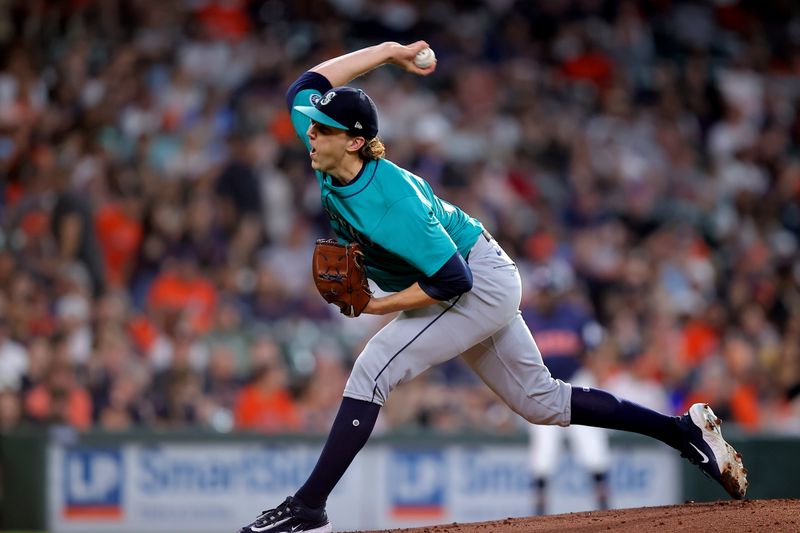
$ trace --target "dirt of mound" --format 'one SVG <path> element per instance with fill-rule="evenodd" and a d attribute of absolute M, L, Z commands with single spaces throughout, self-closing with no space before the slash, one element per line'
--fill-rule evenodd
<path fill-rule="evenodd" d="M 395 533 L 553 533 L 576 532 L 586 533 L 659 531 L 663 533 L 682 532 L 715 533 L 791 533 L 800 532 L 800 500 L 776 499 L 767 500 L 724 501 L 708 503 L 686 503 L 682 505 L 576 513 L 539 517 L 521 518 L 470 524 L 451 524 L 409 529 L 383 530 Z"/>

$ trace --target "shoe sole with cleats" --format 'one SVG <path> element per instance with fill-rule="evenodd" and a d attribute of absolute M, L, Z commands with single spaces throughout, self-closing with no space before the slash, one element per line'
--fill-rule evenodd
<path fill-rule="evenodd" d="M 719 481 L 733 499 L 744 499 L 748 486 L 747 471 L 744 466 L 741 455 L 729 444 L 722 438 L 721 427 L 721 421 L 707 404 L 694 404 L 689 410 L 689 414 L 692 421 L 701 431 L 703 440 L 709 447 L 714 455 L 719 471 Z"/>

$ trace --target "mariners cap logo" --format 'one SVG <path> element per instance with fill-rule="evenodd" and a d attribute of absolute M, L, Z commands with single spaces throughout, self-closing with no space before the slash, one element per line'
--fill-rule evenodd
<path fill-rule="evenodd" d="M 310 95 L 309 99 L 310 103 L 314 106 L 318 105 L 317 104 L 321 99 L 321 95 L 315 93 Z"/>
<path fill-rule="evenodd" d="M 334 97 L 336 96 L 336 92 L 334 91 L 329 91 L 319 101 L 319 105 L 322 106 L 329 104 Z"/>

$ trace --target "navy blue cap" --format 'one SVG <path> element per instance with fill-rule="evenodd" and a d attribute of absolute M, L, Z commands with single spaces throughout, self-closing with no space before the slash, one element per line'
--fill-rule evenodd
<path fill-rule="evenodd" d="M 317 122 L 332 127 L 345 130 L 350 134 L 356 136 L 362 136 L 368 140 L 374 138 L 378 132 L 378 120 L 376 106 L 369 96 L 360 89 L 349 87 L 334 87 L 321 96 L 317 94 L 313 94 L 310 99 L 312 106 L 294 106 L 295 110 Z"/>

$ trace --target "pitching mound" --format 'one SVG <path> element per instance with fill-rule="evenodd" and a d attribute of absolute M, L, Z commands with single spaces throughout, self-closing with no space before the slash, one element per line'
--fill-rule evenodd
<path fill-rule="evenodd" d="M 765 533 L 788 533 L 800 531 L 800 500 L 777 499 L 768 500 L 724 501 L 709 503 L 687 503 L 682 505 L 577 513 L 469 524 L 450 524 L 420 528 L 391 530 L 396 533 L 553 533 L 576 532 L 586 533 L 603 532 L 641 532 L 645 531 L 719 533 Z"/>

